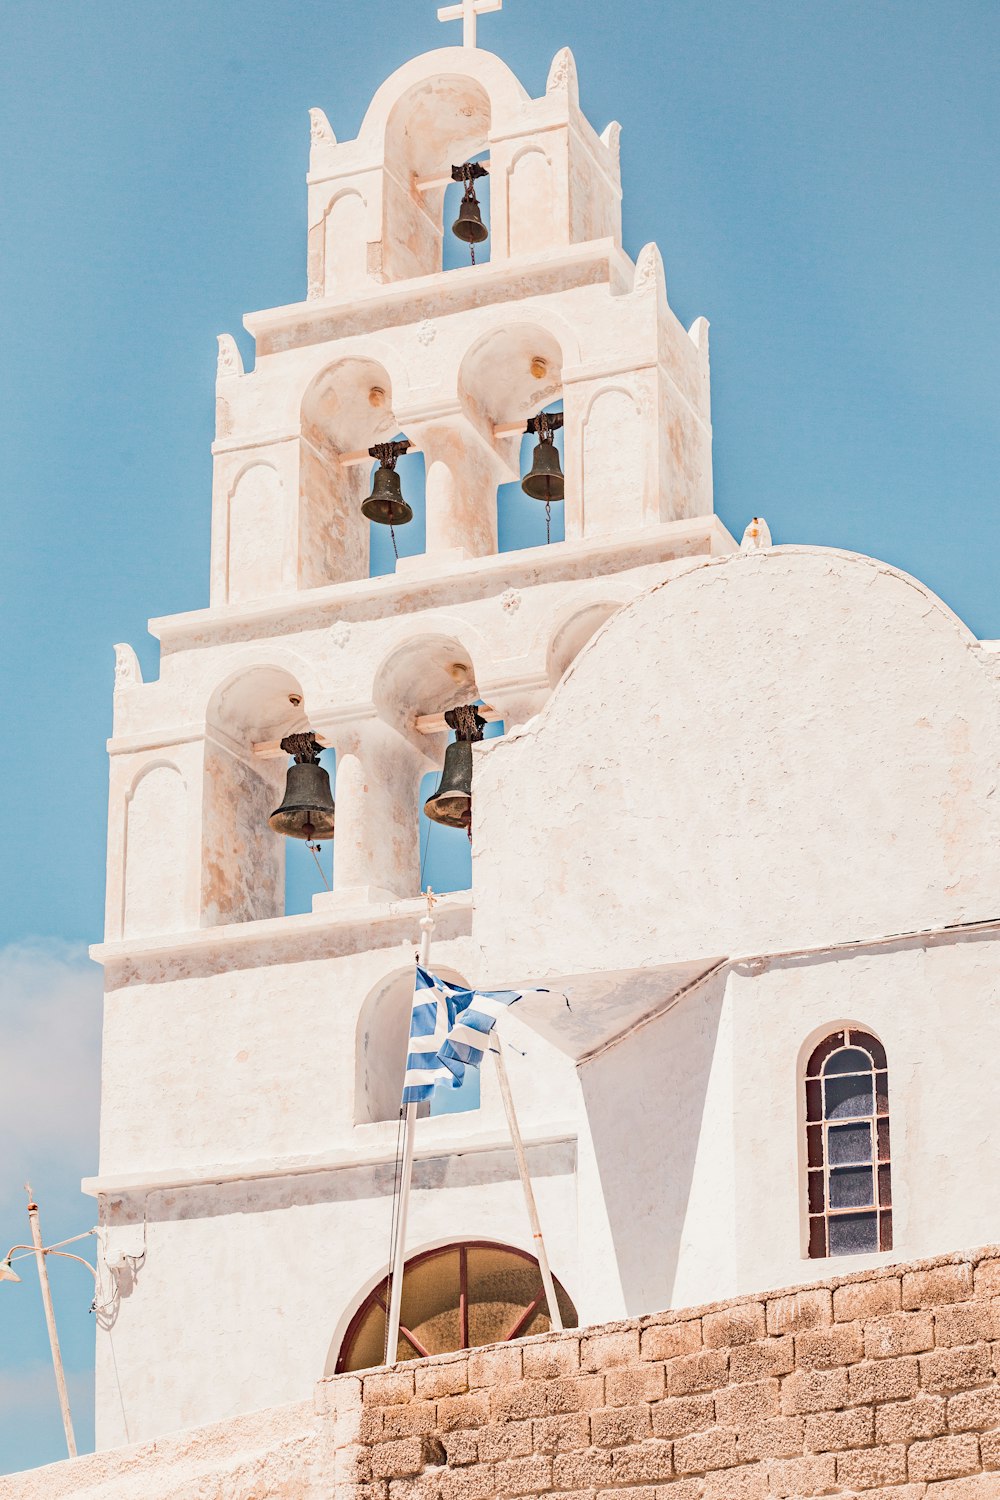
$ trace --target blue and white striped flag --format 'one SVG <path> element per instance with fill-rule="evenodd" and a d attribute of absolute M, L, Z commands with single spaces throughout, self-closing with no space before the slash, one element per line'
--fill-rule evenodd
<path fill-rule="evenodd" d="M 417 965 L 410 1030 L 410 1038 L 402 1100 L 403 1106 L 428 1100 L 439 1083 L 459 1087 L 463 1081 L 466 1067 L 479 1068 L 488 1043 L 489 1035 L 502 1012 L 527 994 L 549 991 L 481 991 L 464 989 L 429 972 Z"/>

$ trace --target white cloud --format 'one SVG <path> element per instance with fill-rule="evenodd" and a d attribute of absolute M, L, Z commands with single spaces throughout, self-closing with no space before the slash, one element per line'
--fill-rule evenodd
<path fill-rule="evenodd" d="M 12 1214 L 23 1224 L 23 1182 L 29 1178 L 38 1192 L 46 1181 L 64 1192 L 76 1178 L 96 1170 L 99 1091 L 102 977 L 81 948 L 53 942 L 33 942 L 0 947 L 0 1220 Z"/>

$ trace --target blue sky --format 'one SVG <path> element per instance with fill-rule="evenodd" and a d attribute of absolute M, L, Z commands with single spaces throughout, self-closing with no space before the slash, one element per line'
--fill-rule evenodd
<path fill-rule="evenodd" d="M 323 106 L 341 140 L 353 136 L 375 86 L 410 55 L 459 37 L 435 22 L 433 0 L 170 0 L 6 0 L 0 20 L 0 182 L 5 215 L 0 274 L 0 437 L 4 567 L 0 625 L 5 803 L 0 924 L 0 1255 L 26 1232 L 21 1183 L 30 1171 L 51 1240 L 87 1228 L 94 1210 L 74 1185 L 96 1166 L 96 1086 L 101 979 L 83 955 L 101 931 L 112 642 L 131 641 L 152 678 L 157 644 L 145 635 L 146 617 L 206 604 L 215 334 L 231 330 L 252 361 L 242 313 L 304 296 L 308 107 Z M 584 106 L 597 128 L 621 120 L 627 250 L 660 242 L 672 304 L 685 323 L 704 313 L 711 321 L 717 511 L 738 536 L 751 514 L 764 514 L 776 540 L 837 545 L 876 555 L 921 576 L 982 636 L 1000 636 L 998 467 L 997 94 L 994 76 L 1000 16 L 995 0 L 664 0 L 625 7 L 588 0 L 512 0 L 480 22 L 480 43 L 499 52 L 537 95 L 559 46 L 575 50 Z M 59 1458 L 62 1443 L 37 1290 L 30 1269 L 22 1287 L 0 1287 L 0 1472 Z M 86 1273 L 66 1263 L 53 1274 L 82 1444 L 91 1439 L 88 1388 L 93 1336 Z"/>

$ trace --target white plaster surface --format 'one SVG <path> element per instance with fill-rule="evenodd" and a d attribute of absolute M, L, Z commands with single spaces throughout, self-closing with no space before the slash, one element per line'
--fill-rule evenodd
<path fill-rule="evenodd" d="M 247 373 L 230 337 L 219 340 L 210 607 L 151 623 L 162 647 L 160 679 L 145 684 L 127 645 L 118 651 L 109 817 L 104 1074 L 98 1201 L 109 1261 L 139 1260 L 120 1280 L 113 1345 L 98 1331 L 98 1444 L 138 1441 L 207 1422 L 231 1421 L 236 1466 L 255 1450 L 241 1414 L 303 1400 L 335 1359 L 350 1316 L 385 1272 L 407 996 L 419 931 L 418 783 L 442 759 L 446 736 L 418 732 L 416 719 L 481 697 L 506 719 L 507 736 L 475 751 L 473 889 L 437 906 L 432 965 L 478 984 L 545 982 L 570 995 L 504 1018 L 508 1062 L 554 1269 L 586 1323 L 805 1280 L 799 1112 L 802 1048 L 846 1020 L 876 1030 L 889 1052 L 896 1259 L 1000 1240 L 999 1193 L 982 1169 L 997 1056 L 995 955 L 1000 853 L 998 662 L 930 592 L 893 568 L 845 553 L 765 544 L 743 554 L 713 515 L 707 323 L 684 330 L 669 307 L 660 252 L 648 245 L 634 264 L 621 248 L 617 126 L 598 136 L 580 112 L 572 56 L 558 54 L 543 98 L 531 101 L 502 61 L 485 52 L 449 47 L 409 63 L 379 89 L 356 141 L 337 143 L 322 111 L 312 111 L 308 297 L 247 319 L 258 357 Z M 487 1071 L 478 1112 L 419 1120 L 410 1251 L 469 1237 L 531 1246 L 495 1078 Z M 265 820 L 281 797 L 286 759 L 265 747 L 312 727 L 338 754 L 335 890 L 305 916 L 284 917 L 284 848 Z M 566 542 L 497 556 L 496 488 L 518 476 L 518 423 L 561 398 L 566 413 Z M 402 430 L 423 451 L 428 475 L 428 551 L 387 578 L 368 579 L 367 466 L 353 458 Z M 444 170 L 488 150 L 493 234 L 489 263 L 440 272 Z M 303 1443 L 301 1407 L 263 1422 L 260 1442 Z"/>

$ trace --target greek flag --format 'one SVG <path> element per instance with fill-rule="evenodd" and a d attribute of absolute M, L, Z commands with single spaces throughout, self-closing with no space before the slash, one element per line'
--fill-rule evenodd
<path fill-rule="evenodd" d="M 501 1013 L 528 993 L 548 993 L 544 991 L 481 991 L 464 989 L 429 972 L 417 965 L 411 1018 L 409 1047 L 402 1099 L 403 1106 L 428 1100 L 439 1083 L 459 1087 L 463 1081 L 466 1067 L 479 1068 L 488 1043 L 488 1037 Z"/>

